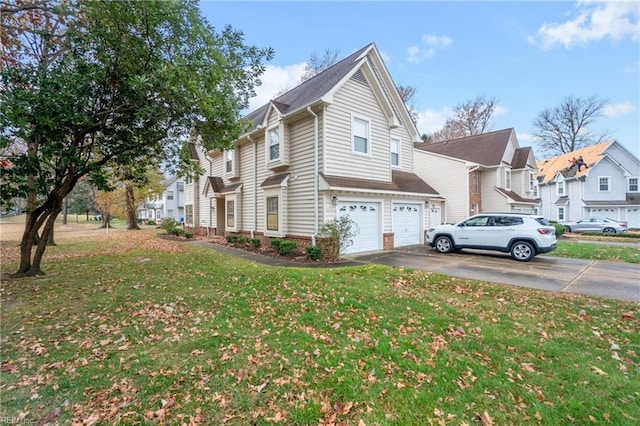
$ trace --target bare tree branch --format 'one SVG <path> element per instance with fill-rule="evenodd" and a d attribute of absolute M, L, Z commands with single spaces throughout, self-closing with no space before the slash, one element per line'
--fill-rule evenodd
<path fill-rule="evenodd" d="M 548 108 L 542 111 L 535 119 L 533 124 L 538 131 L 534 134 L 538 139 L 538 145 L 542 151 L 551 154 L 559 154 L 571 152 L 583 147 L 599 143 L 609 136 L 609 132 L 593 133 L 588 129 L 598 117 L 602 116 L 602 110 L 607 101 L 593 96 L 587 98 L 566 97 L 560 105 L 552 109 Z"/>

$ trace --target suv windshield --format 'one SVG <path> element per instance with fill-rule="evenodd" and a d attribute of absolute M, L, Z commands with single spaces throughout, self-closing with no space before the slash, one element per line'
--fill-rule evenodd
<path fill-rule="evenodd" d="M 544 218 L 540 217 L 535 219 L 539 224 L 546 226 L 553 226 Z"/>

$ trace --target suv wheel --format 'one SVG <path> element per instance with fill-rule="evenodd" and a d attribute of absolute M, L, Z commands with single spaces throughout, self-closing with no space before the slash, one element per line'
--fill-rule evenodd
<path fill-rule="evenodd" d="M 441 253 L 448 253 L 452 251 L 453 251 L 454 247 L 452 241 L 449 237 L 445 236 L 441 236 L 436 238 L 434 242 L 434 246 L 437 251 Z"/>
<path fill-rule="evenodd" d="M 511 256 L 514 260 L 526 262 L 531 260 L 535 255 L 535 250 L 532 244 L 525 241 L 518 241 L 512 245 L 510 252 Z"/>

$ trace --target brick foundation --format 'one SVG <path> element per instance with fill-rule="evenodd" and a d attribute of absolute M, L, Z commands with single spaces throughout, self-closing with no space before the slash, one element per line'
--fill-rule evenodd
<path fill-rule="evenodd" d="M 394 233 L 384 233 L 383 236 L 383 250 L 392 250 L 394 247 Z"/>

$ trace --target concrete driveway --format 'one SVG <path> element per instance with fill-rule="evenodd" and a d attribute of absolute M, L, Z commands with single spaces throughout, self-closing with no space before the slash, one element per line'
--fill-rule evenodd
<path fill-rule="evenodd" d="M 381 264 L 429 271 L 462 278 L 486 281 L 537 289 L 572 293 L 635 302 L 640 302 L 640 265 L 620 262 L 599 261 L 563 258 L 548 256 L 538 256 L 529 262 L 519 262 L 512 260 L 508 254 L 478 250 L 466 250 L 461 253 L 440 254 L 426 245 L 419 245 L 389 251 L 366 253 L 350 257 L 353 261 Z"/>

